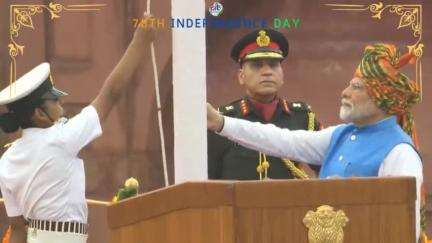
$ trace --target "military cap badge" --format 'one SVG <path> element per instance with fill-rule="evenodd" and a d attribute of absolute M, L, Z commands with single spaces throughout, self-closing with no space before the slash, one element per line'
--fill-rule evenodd
<path fill-rule="evenodd" d="M 260 30 L 258 36 L 256 40 L 257 45 L 260 47 L 264 47 L 269 46 L 270 42 L 271 42 L 270 38 L 267 34 L 265 30 Z"/>

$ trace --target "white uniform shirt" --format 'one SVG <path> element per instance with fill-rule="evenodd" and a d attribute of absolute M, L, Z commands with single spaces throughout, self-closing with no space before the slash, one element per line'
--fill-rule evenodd
<path fill-rule="evenodd" d="M 15 141 L 11 147 L 4 153 L 0 160 L 0 187 L 5 203 L 6 210 L 9 217 L 14 217 L 22 215 L 26 218 L 34 219 L 60 221 L 72 221 L 87 223 L 88 211 L 85 196 L 85 177 L 83 160 L 76 156 L 83 147 L 102 134 L 102 131 L 98 115 L 94 107 L 89 106 L 84 108 L 81 112 L 69 120 L 62 118 L 49 128 L 32 128 L 24 129 L 22 137 Z"/>
<path fill-rule="evenodd" d="M 301 161 L 317 165 L 321 165 L 330 144 L 332 135 L 337 126 L 330 127 L 319 131 L 290 130 L 277 127 L 272 124 L 263 124 L 256 122 L 256 123 L 224 116 L 224 128 L 219 134 L 228 138 L 233 141 L 251 149 L 263 152 L 269 155 L 277 157 L 288 158 L 297 161 Z M 420 233 L 420 194 L 423 181 L 422 162 L 417 152 L 409 144 L 399 144 L 392 149 L 380 166 L 378 176 L 412 176 L 416 178 L 417 199 L 416 202 L 416 235 L 418 240 Z"/>

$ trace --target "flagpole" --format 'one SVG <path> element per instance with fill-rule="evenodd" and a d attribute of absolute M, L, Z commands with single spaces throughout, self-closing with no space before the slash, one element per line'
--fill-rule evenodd
<path fill-rule="evenodd" d="M 157 108 L 158 122 L 159 130 L 161 145 L 162 158 L 164 177 L 164 183 L 165 187 L 169 185 L 166 157 L 166 152 L 164 134 L 162 117 L 162 113 L 160 99 L 159 81 L 158 72 L 155 53 L 154 43 L 153 41 L 150 45 L 151 53 L 151 57 L 153 69 L 155 88 L 156 102 Z M 147 0 L 147 5 L 146 12 L 150 14 L 150 8 L 151 0 Z"/>

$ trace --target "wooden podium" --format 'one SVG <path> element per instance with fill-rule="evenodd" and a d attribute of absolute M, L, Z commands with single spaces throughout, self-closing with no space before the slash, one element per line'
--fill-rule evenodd
<path fill-rule="evenodd" d="M 334 207 L 334 211 L 342 212 L 349 220 L 342 229 L 344 233 L 344 243 L 410 243 L 415 242 L 415 204 L 416 194 L 414 178 L 403 177 L 393 178 L 364 178 L 317 180 L 278 180 L 245 182 L 237 181 L 223 181 L 191 182 L 177 185 L 155 191 L 112 205 L 108 207 L 108 224 L 111 230 L 111 243 L 266 243 L 302 243 L 313 242 L 308 240 L 308 229 L 305 225 L 304 218 L 309 211 L 316 211 L 318 206 L 327 205 Z M 329 216 L 322 214 L 323 219 Z"/>

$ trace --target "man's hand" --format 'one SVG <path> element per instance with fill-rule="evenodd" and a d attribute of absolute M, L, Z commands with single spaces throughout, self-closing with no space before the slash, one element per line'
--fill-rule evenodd
<path fill-rule="evenodd" d="M 219 132 L 222 130 L 224 123 L 224 118 L 216 109 L 215 110 L 211 104 L 207 103 L 207 128 L 212 131 Z"/>
<path fill-rule="evenodd" d="M 99 116 L 100 123 L 103 123 L 109 114 L 115 104 L 124 93 L 128 86 L 132 84 L 131 80 L 140 63 L 147 60 L 144 56 L 149 53 L 150 42 L 154 40 L 155 32 L 154 27 L 146 25 L 146 28 L 142 27 L 137 28 L 132 41 L 129 45 L 122 58 L 105 81 L 103 86 L 98 95 L 92 103 L 92 105 L 96 110 Z M 150 18 L 150 15 L 144 15 L 144 18 Z"/>
<path fill-rule="evenodd" d="M 138 26 L 135 31 L 134 36 L 134 40 L 141 43 L 146 44 L 153 42 L 155 38 L 156 34 L 156 29 L 154 25 L 154 21 L 150 21 L 155 18 L 151 15 L 145 12 L 142 18 L 142 22 L 146 24 L 142 25 L 138 25 Z"/>

